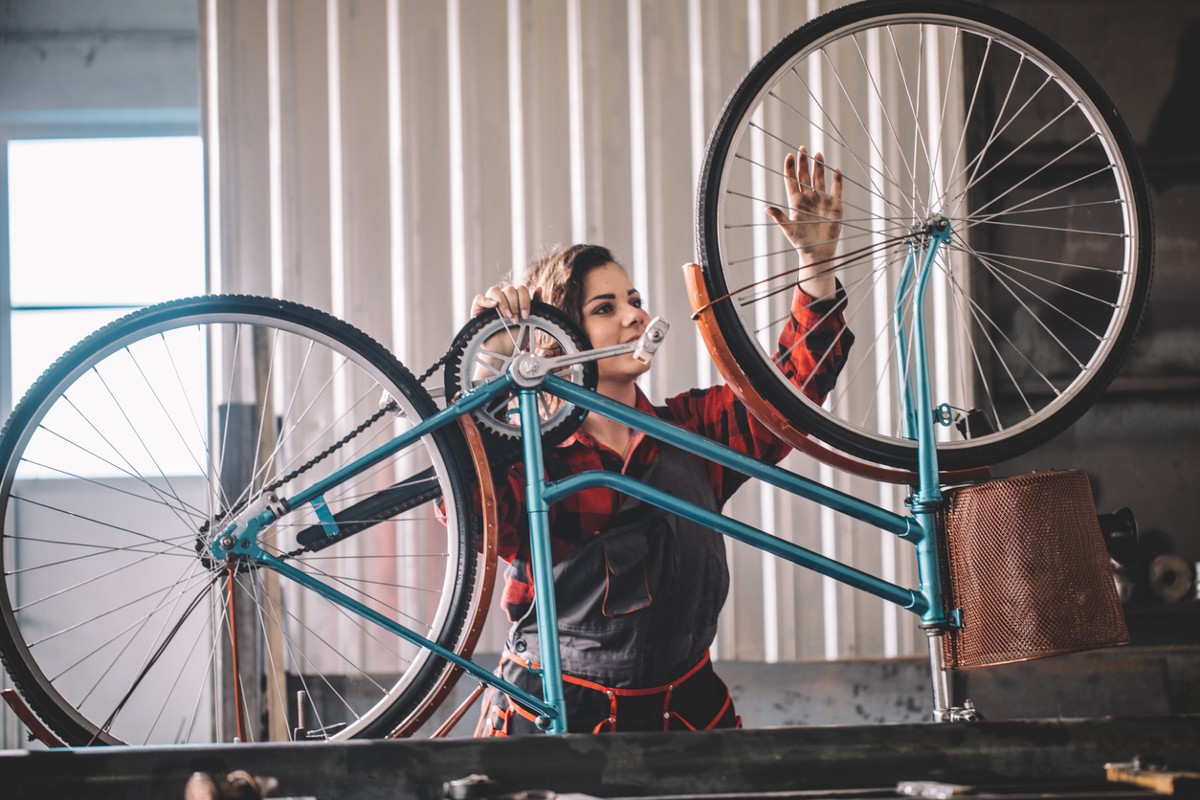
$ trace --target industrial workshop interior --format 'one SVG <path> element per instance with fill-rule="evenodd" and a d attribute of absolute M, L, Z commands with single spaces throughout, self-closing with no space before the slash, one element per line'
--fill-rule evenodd
<path fill-rule="evenodd" d="M 1200 797 L 1200 90 L 1200 6 L 1189 0 L 37 0 L 0 0 L 0 657 L 0 794 L 9 798 L 950 798 Z"/>

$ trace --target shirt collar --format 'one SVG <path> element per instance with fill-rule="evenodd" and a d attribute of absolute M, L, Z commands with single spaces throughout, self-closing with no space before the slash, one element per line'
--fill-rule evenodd
<path fill-rule="evenodd" d="M 596 440 L 580 428 L 557 446 L 563 448 L 576 444 L 591 447 L 599 446 Z M 650 414 L 654 414 L 654 407 L 640 387 L 635 385 L 636 396 L 634 407 L 639 411 Z M 637 444 L 644 435 L 635 430 L 633 435 L 638 438 L 635 446 L 631 448 L 631 452 L 635 449 Z"/>

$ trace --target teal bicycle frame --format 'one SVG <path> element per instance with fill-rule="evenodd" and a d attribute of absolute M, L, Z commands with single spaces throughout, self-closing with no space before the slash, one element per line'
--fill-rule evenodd
<path fill-rule="evenodd" d="M 767 465 L 734 450 L 548 373 L 530 387 L 510 372 L 487 381 L 401 435 L 290 498 L 265 498 L 241 515 L 211 544 L 212 555 L 221 561 L 232 554 L 251 559 L 462 669 L 474 678 L 506 694 L 537 715 L 539 726 L 550 733 L 566 733 L 568 724 L 564 704 L 548 518 L 549 505 L 588 488 L 605 487 L 633 497 L 897 605 L 917 615 L 928 635 L 936 720 L 953 719 L 941 656 L 941 633 L 955 622 L 945 608 L 941 587 L 936 515 L 942 501 L 932 425 L 948 416 L 931 405 L 922 308 L 926 286 L 938 248 L 951 234 L 948 220 L 937 219 L 924 234 L 914 235 L 901 277 L 895 309 L 906 435 L 917 440 L 919 459 L 918 484 L 911 500 L 912 515 L 897 514 L 776 466 Z M 538 602 L 537 624 L 542 650 L 543 699 L 533 695 L 269 554 L 258 544 L 257 534 L 291 510 L 311 504 L 332 537 L 339 532 L 322 499 L 327 491 L 427 435 L 515 389 L 518 393 L 535 595 Z M 581 472 L 554 482 L 545 482 L 537 396 L 539 390 L 615 420 L 659 440 L 889 532 L 915 545 L 919 580 L 917 590 L 896 585 L 751 526 L 698 507 L 625 475 L 603 471 Z M 901 321 L 902 300 L 916 272 L 912 307 L 914 368 L 910 371 Z"/>

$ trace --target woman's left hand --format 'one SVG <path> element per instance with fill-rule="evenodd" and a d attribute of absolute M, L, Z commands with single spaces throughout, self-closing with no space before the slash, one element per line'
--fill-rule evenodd
<path fill-rule="evenodd" d="M 802 290 L 816 299 L 831 298 L 837 293 L 833 262 L 842 225 L 843 209 L 842 199 L 843 179 L 841 171 L 834 169 L 831 184 L 827 192 L 826 166 L 821 152 L 809 157 L 806 147 L 801 146 L 796 154 L 787 154 L 784 166 L 784 182 L 790 209 L 786 212 L 774 206 L 767 206 L 766 212 L 776 223 L 797 251 L 800 263 L 798 282 Z"/>

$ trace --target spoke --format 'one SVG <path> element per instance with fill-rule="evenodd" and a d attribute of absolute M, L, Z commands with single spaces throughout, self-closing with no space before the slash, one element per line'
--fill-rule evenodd
<path fill-rule="evenodd" d="M 846 137 L 837 125 L 832 115 L 828 113 L 819 101 L 819 94 L 815 93 L 793 65 L 790 70 L 803 87 L 808 97 L 815 104 L 823 119 L 833 128 L 831 132 L 825 124 L 817 122 L 805 113 L 773 92 L 769 94 L 811 126 L 819 130 L 829 138 L 842 147 L 843 151 L 849 154 L 871 183 L 870 189 L 857 181 L 849 181 L 854 185 L 874 194 L 899 211 L 901 210 L 887 199 L 881 188 L 877 186 L 871 174 L 872 170 L 864 166 L 858 158 L 855 150 L 846 144 Z M 899 190 L 899 183 L 889 169 L 888 174 L 879 176 L 886 182 Z M 844 95 L 850 100 L 849 96 L 841 82 L 839 71 L 834 68 L 830 70 L 841 87 Z M 828 53 L 823 48 L 820 53 L 832 67 Z M 785 142 L 792 151 L 798 150 L 796 146 Z M 857 116 L 857 107 L 850 101 L 851 107 Z M 782 142 L 778 137 L 773 137 Z"/>
<path fill-rule="evenodd" d="M 993 263 L 986 259 L 979 259 L 988 271 L 1029 314 L 1045 332 L 1049 336 L 1070 356 L 1078 368 L 1083 370 L 1084 366 L 1078 359 L 1038 315 L 1022 300 L 1018 297 L 1011 287 L 1017 287 L 1086 333 L 1098 343 L 1103 342 L 1103 335 L 1097 333 L 1021 283 L 1003 273 L 1002 268 L 1007 265 Z M 1067 287 L 1063 288 L 1112 308 L 1112 303 L 1089 296 Z M 1051 281 L 1045 281 L 1053 285 L 1058 285 Z M 1044 281 L 1038 276 L 1030 276 Z"/>
<path fill-rule="evenodd" d="M 125 421 L 129 429 L 133 434 L 150 460 L 166 487 L 166 494 L 182 506 L 182 501 L 179 494 L 145 441 L 137 428 L 127 414 L 125 409 L 99 371 L 94 366 L 92 370 L 97 377 Z M 188 524 L 176 506 L 168 505 L 184 525 Z"/>
<path fill-rule="evenodd" d="M 268 413 L 273 411 L 273 401 L 272 380 L 275 370 L 275 355 L 278 343 L 279 329 L 274 327 L 271 331 L 272 338 L 267 356 L 268 362 L 267 373 L 260 393 L 257 376 L 259 369 L 258 361 L 260 347 L 265 348 L 267 343 L 258 341 L 263 333 L 263 328 L 257 328 L 260 335 L 253 344 L 255 379 L 255 401 L 262 407 L 259 415 L 254 452 L 255 463 L 259 464 L 256 470 L 256 479 L 265 483 L 279 451 L 277 443 L 270 454 L 263 455 L 264 431 L 267 423 Z M 272 413 L 271 422 L 274 426 L 274 417 Z"/>
<path fill-rule="evenodd" d="M 990 347 L 997 363 L 1002 367 L 1010 382 L 1013 386 L 1030 416 L 1034 414 L 1033 408 L 1022 390 L 1019 382 L 1012 372 L 992 337 L 988 332 L 981 320 L 985 321 L 996 330 L 1005 338 L 1003 332 L 990 317 L 980 309 L 976 301 L 963 289 L 954 276 L 950 274 L 949 281 L 957 290 L 957 294 L 967 300 L 967 309 L 979 330 L 981 335 Z M 1004 430 L 1004 425 L 997 412 L 996 421 L 999 430 Z M 984 381 L 985 385 L 991 386 L 985 376 Z M 1020 354 L 1020 350 L 1013 349 Z"/>
<path fill-rule="evenodd" d="M 895 38 L 893 26 L 887 26 L 888 36 L 891 43 L 900 83 L 908 102 L 908 109 L 912 112 L 913 126 L 913 135 L 912 139 L 913 151 L 911 162 L 905 161 L 913 191 L 911 203 L 916 218 L 924 217 L 915 193 L 918 182 L 916 176 L 917 154 L 918 148 L 922 149 L 926 157 L 926 163 L 929 163 L 928 147 L 924 140 L 920 125 L 919 104 L 924 42 L 924 26 L 918 25 L 917 89 L 919 93 L 915 102 Z"/>
<path fill-rule="evenodd" d="M 132 464 L 96 426 L 89 416 L 85 414 L 65 393 L 63 399 L 79 417 L 82 421 L 88 425 L 125 465 L 124 468 L 110 461 L 90 449 L 79 445 L 70 438 L 40 424 L 39 428 L 74 446 L 81 451 L 112 467 L 122 473 L 142 483 L 160 498 L 164 506 L 171 509 L 177 515 L 185 511 L 188 506 L 177 493 L 164 491 L 134 469 Z M 174 506 L 168 499 L 180 503 L 179 507 Z M 199 514 L 199 509 L 193 509 Z M 95 374 L 95 367 L 91 370 Z"/>
<path fill-rule="evenodd" d="M 991 318 L 979 305 L 977 301 L 968 296 L 969 306 L 972 311 L 972 315 L 983 331 L 983 326 L 979 319 L 985 320 L 988 324 L 1037 375 L 1057 397 L 1060 393 L 1053 383 L 1021 349 L 1010 338 L 1001 325 Z M 992 343 L 999 361 L 1004 367 L 1031 416 L 1035 413 L 1031 405 L 1028 401 L 1016 378 L 1012 373 L 1003 357 Z M 1002 281 L 998 281 L 1002 287 L 1007 288 Z M 991 337 L 986 336 L 991 344 Z"/>
<path fill-rule="evenodd" d="M 975 177 L 963 187 L 955 199 L 956 209 L 960 208 L 964 198 L 969 191 L 993 172 L 998 169 L 1022 150 L 1042 132 L 1048 128 L 1059 118 L 1078 104 L 1066 108 L 1056 117 L 1047 123 L 1040 129 L 1007 153 L 1004 157 L 997 161 L 982 174 Z M 977 214 L 989 206 L 995 203 L 1032 178 L 1099 136 L 1098 132 L 1094 131 L 1070 147 L 1053 159 L 1045 163 L 1016 184 L 1000 194 L 990 199 L 980 207 L 973 209 L 973 214 Z M 1111 169 L 1111 164 L 1107 163 L 1093 174 Z"/>
<path fill-rule="evenodd" d="M 211 497 L 220 496 L 223 502 L 227 502 L 217 476 L 217 468 L 212 456 L 212 451 L 207 437 L 191 403 L 184 402 L 190 416 L 198 440 L 202 443 L 205 456 L 205 466 L 198 465 L 200 474 L 204 476 L 208 490 L 206 496 L 211 507 Z M 172 348 L 168 346 L 165 334 L 160 332 L 157 337 L 170 364 L 182 397 L 189 398 Z M 213 510 L 210 506 L 204 518 L 211 519 Z M 207 395 L 204 402 L 207 406 Z"/>
<path fill-rule="evenodd" d="M 5 577 L 27 575 L 45 569 L 57 567 L 116 552 L 139 553 L 154 556 L 166 556 L 174 558 L 196 558 L 195 552 L 172 552 L 168 550 L 149 550 L 136 546 L 117 547 L 28 536 L 11 537 L 24 544 L 34 543 L 76 548 L 91 548 L 93 552 L 32 566 L 28 566 L 6 571 Z M 172 540 L 163 540 L 164 543 Z"/>
<path fill-rule="evenodd" d="M 137 500 L 158 505 L 168 505 L 157 497 L 149 497 L 105 482 L 97 478 L 93 478 L 40 462 L 33 459 L 22 457 L 19 462 L 29 464 L 40 469 L 53 472 L 79 482 L 91 484 L 109 491 L 125 495 Z M 193 521 L 201 521 L 207 519 L 203 512 L 190 503 L 183 502 L 179 510 L 189 514 L 193 517 Z M 76 444 L 61 435 L 49 429 L 42 427 L 41 429 L 69 444 Z"/>
<path fill-rule="evenodd" d="M 1013 254 L 1002 254 L 971 248 L 970 252 L 980 256 L 985 256 L 995 258 L 1006 258 L 1010 260 L 1043 264 L 1054 266 L 1104 273 L 1114 276 L 1124 276 L 1128 270 L 1121 268 L 1111 268 L 1078 263 L 1036 258 L 1028 256 L 1021 256 Z"/>
<path fill-rule="evenodd" d="M 154 399 L 180 443 L 188 454 L 192 462 L 197 467 L 197 474 L 204 474 L 204 468 L 195 457 L 191 447 L 176 423 L 174 416 L 169 412 L 159 392 L 151 383 L 140 363 L 127 345 L 123 350 L 137 371 L 143 383 Z M 185 406 L 189 405 L 185 395 Z"/>
<path fill-rule="evenodd" d="M 945 76 L 941 81 L 944 87 L 940 112 L 938 118 L 938 127 L 936 143 L 937 147 L 933 151 L 933 155 L 938 156 L 943 152 L 941 146 L 945 133 L 945 120 L 950 88 L 953 83 L 954 66 L 957 59 L 960 33 L 961 29 L 955 28 L 950 60 Z M 930 162 L 930 186 L 928 194 L 931 212 L 935 207 L 934 198 L 941 198 L 944 192 L 939 191 L 936 180 L 943 166 L 939 160 L 937 164 Z"/>
<path fill-rule="evenodd" d="M 80 701 L 79 706 L 85 705 L 103 681 L 113 670 L 138 637 L 146 628 L 153 616 L 164 610 L 164 604 L 160 603 L 156 608 L 126 628 L 126 632 L 137 628 L 133 635 L 128 638 L 125 644 L 93 683 L 92 687 Z M 185 588 L 175 595 L 171 612 L 160 615 L 162 621 L 157 632 L 150 642 L 162 641 L 162 634 L 188 588 L 185 583 Z M 175 581 L 162 587 L 161 591 L 167 592 L 183 583 L 185 577 L 195 577 L 186 574 L 190 569 L 185 569 L 176 577 Z M 148 670 L 151 663 L 148 659 L 143 659 L 142 668 Z M 173 631 L 172 636 L 182 627 L 178 625 Z M 102 647 L 93 652 L 98 653 Z"/>
<path fill-rule="evenodd" d="M 964 114 L 961 129 L 953 158 L 947 172 L 946 188 L 938 199 L 936 207 L 947 208 L 947 195 L 958 171 L 959 159 L 963 152 L 970 123 L 989 58 L 993 41 L 990 37 L 986 37 L 986 44 L 968 106 Z"/>
<path fill-rule="evenodd" d="M 173 738 L 175 744 L 183 744 L 189 741 L 199 713 L 199 706 L 207 686 L 206 681 L 197 681 L 196 698 L 192 706 L 192 712 L 185 718 L 191 720 L 187 736 L 177 732 Z M 147 729 L 146 737 L 142 741 L 143 745 L 149 744 L 154 731 L 158 726 L 163 716 L 167 712 L 169 704 L 165 702 L 160 705 L 158 713 Z M 192 664 L 196 651 L 205 636 L 199 635 L 193 639 L 190 648 L 182 660 L 183 664 Z M 185 673 L 183 669 L 176 672 L 175 678 L 165 695 L 168 699 L 173 697 L 179 688 Z M 215 649 L 210 649 L 208 664 L 214 663 Z"/>
<path fill-rule="evenodd" d="M 333 586 L 343 588 L 376 601 L 381 608 L 392 613 L 400 618 L 408 620 L 416 626 L 428 629 L 428 623 L 390 604 L 359 590 L 355 583 L 359 582 L 378 585 L 389 585 L 365 580 L 356 580 L 341 576 L 338 576 L 318 568 L 314 565 L 309 567 L 311 574 L 323 579 Z M 415 587 L 401 587 L 408 589 Z"/>
<path fill-rule="evenodd" d="M 273 622 L 282 630 L 287 631 L 287 620 L 291 621 L 308 635 L 321 643 L 332 653 L 342 655 L 347 665 L 354 668 L 357 674 L 376 687 L 384 695 L 387 690 L 358 665 L 346 659 L 340 647 L 331 642 L 316 629 L 291 610 L 279 607 L 275 602 L 271 601 L 263 607 L 275 612 L 271 617 Z M 340 606 L 332 603 L 327 607 L 333 612 L 385 648 L 389 654 L 400 660 L 405 660 L 403 655 L 392 646 L 398 639 L 389 636 L 387 640 L 377 638 L 379 628 L 374 625 L 370 625 L 361 617 L 351 614 Z M 308 665 L 313 673 L 319 676 L 323 683 L 356 719 L 360 718 L 354 708 L 328 679 L 312 660 L 308 654 L 308 650 L 299 650 L 291 646 L 295 637 L 285 634 L 285 639 L 289 644 L 288 650 L 297 664 L 303 663 Z M 298 670 L 302 677 L 304 673 Z"/>
<path fill-rule="evenodd" d="M 985 158 L 994 142 L 996 142 L 1006 129 L 1018 118 L 1025 107 L 1032 102 L 1050 80 L 1049 75 L 1019 109 L 1001 126 L 1006 111 L 1022 67 L 1026 61 L 1025 55 L 1021 54 L 1001 106 L 994 116 L 991 130 L 985 142 L 980 146 L 979 151 L 964 167 L 961 173 L 948 176 L 947 186 L 960 183 L 973 184 L 977 174 L 985 162 Z M 958 205 L 950 215 L 957 215 Z M 969 170 L 970 174 L 964 179 L 963 177 Z"/>
<path fill-rule="evenodd" d="M 343 358 L 331 372 L 328 377 L 298 418 L 291 420 L 291 425 L 278 439 L 275 447 L 262 464 L 255 468 L 254 474 L 237 499 L 238 504 L 247 502 L 253 493 L 265 482 L 264 477 L 280 451 L 288 443 L 320 399 L 326 396 L 326 391 L 338 377 L 342 375 L 349 361 Z M 311 439 L 310 443 L 301 447 L 279 470 L 285 474 L 299 464 L 303 458 L 321 446 L 321 442 L 327 441 L 331 431 L 348 417 L 362 397 L 355 404 L 330 421 L 326 427 Z M 299 383 L 303 376 L 298 376 L 292 394 L 299 394 Z M 368 395 L 376 389 L 367 390 Z"/>
<path fill-rule="evenodd" d="M 156 652 L 151 655 L 142 671 L 135 679 L 126 694 L 116 706 L 106 721 L 101 727 L 101 731 L 108 731 L 110 727 L 147 674 L 149 670 L 162 654 L 191 614 L 207 594 L 207 590 L 196 596 L 164 640 Z M 219 573 L 213 579 L 220 578 Z M 214 584 L 210 583 L 208 589 Z"/>
<path fill-rule="evenodd" d="M 1003 424 L 992 391 L 991 382 L 988 378 L 976 345 L 975 338 L 971 334 L 971 327 L 967 316 L 962 306 L 962 301 L 967 295 L 951 272 L 947 274 L 948 283 L 952 290 L 951 294 L 954 299 L 953 307 L 961 322 L 960 328 L 964 334 L 959 338 L 966 339 L 979 379 L 979 384 L 983 390 L 998 431 L 1003 430 Z M 963 393 L 964 398 L 974 395 L 967 391 L 964 384 Z"/>
<path fill-rule="evenodd" d="M 115 608 L 110 608 L 88 619 L 78 621 L 76 624 L 61 628 L 40 638 L 28 643 L 30 649 L 53 640 L 80 627 L 117 612 L 122 608 L 144 600 L 151 596 L 180 586 L 183 577 L 187 575 L 187 572 L 192 570 L 192 565 L 187 565 L 186 569 L 181 573 L 181 577 L 175 578 L 175 581 L 163 585 L 154 589 L 143 595 L 125 603 L 125 606 L 119 606 Z M 23 613 L 30 608 L 43 601 L 64 595 L 67 591 L 71 591 L 85 587 L 101 578 L 106 577 L 129 567 L 136 566 L 150 559 L 142 559 L 133 564 L 129 564 L 119 569 L 113 570 L 103 575 L 99 576 L 71 585 L 71 587 L 66 587 L 33 602 L 24 603 L 18 608 L 13 608 L 13 613 Z M 139 619 L 134 621 L 123 631 L 116 633 L 114 637 L 109 639 L 101 645 L 101 647 L 113 642 L 132 627 L 139 625 L 161 611 L 163 607 L 157 607 L 145 614 Z M 78 661 L 56 676 L 55 674 L 55 679 L 59 678 L 79 663 Z M 191 584 L 183 583 L 181 591 L 186 591 L 191 588 Z M 95 653 L 98 649 L 85 656 L 85 658 Z"/>
<path fill-rule="evenodd" d="M 153 543 L 159 543 L 170 540 L 159 539 L 143 533 L 78 513 L 46 504 L 26 497 L 13 494 L 13 499 L 76 519 L 93 523 L 105 528 L 126 533 Z M 189 553 L 186 549 L 181 548 L 185 553 Z"/>
<path fill-rule="evenodd" d="M 1009 208 L 989 214 L 979 220 L 975 220 L 972 215 L 966 218 L 974 224 L 986 222 L 1001 216 L 1032 214 L 1043 214 L 1056 211 L 1071 211 L 1091 207 L 1118 207 L 1122 205 L 1122 201 L 1118 198 L 1103 200 L 1073 203 L 1067 203 L 1051 206 L 1038 206 L 1026 208 L 1025 206 L 1050 194 L 1059 191 L 1068 186 L 1094 176 L 1097 173 L 1091 173 L 1073 182 L 1048 190 L 1040 195 L 1029 199 Z"/>

